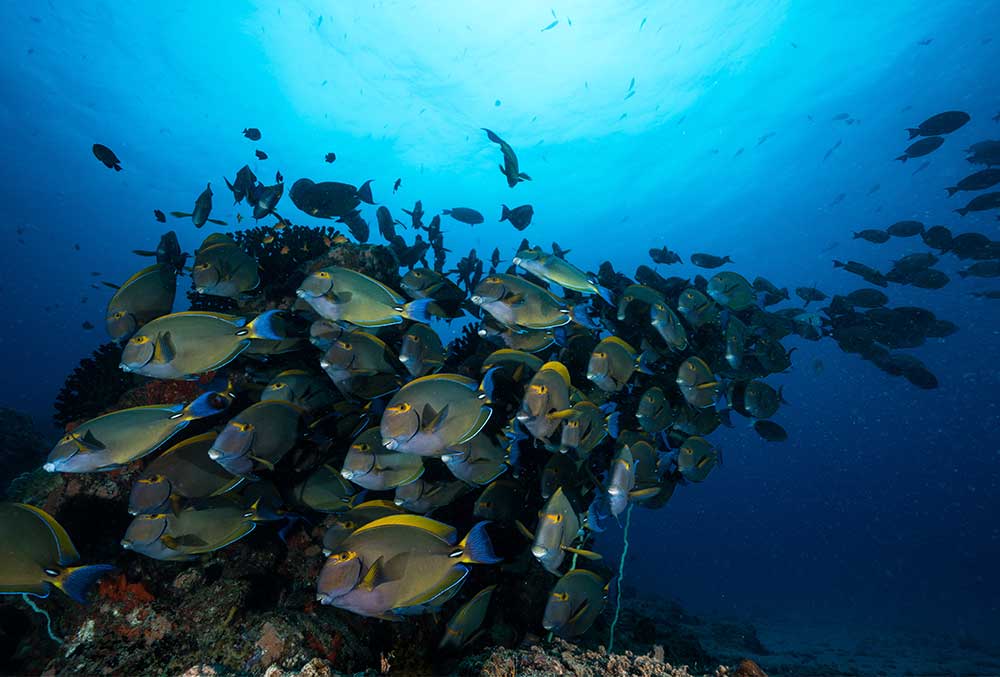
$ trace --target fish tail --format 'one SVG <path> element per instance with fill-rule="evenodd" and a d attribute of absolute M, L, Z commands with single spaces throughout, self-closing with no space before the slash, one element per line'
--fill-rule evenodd
<path fill-rule="evenodd" d="M 484 521 L 473 526 L 459 545 L 462 551 L 461 563 L 494 564 L 498 563 L 503 560 L 495 555 L 489 536 L 485 528 L 488 522 Z"/>
<path fill-rule="evenodd" d="M 834 259 L 833 264 L 834 268 L 842 268 L 846 267 L 846 264 L 840 261 Z"/>
<path fill-rule="evenodd" d="M 905 154 L 895 158 L 895 159 L 904 163 L 908 160 L 908 156 Z"/>
<path fill-rule="evenodd" d="M 367 180 L 357 191 L 357 198 L 368 204 L 375 205 L 370 185 L 373 180 Z"/>
<path fill-rule="evenodd" d="M 502 141 L 499 136 L 492 131 L 486 128 L 481 128 L 487 135 L 489 140 L 494 143 L 500 144 Z"/>
<path fill-rule="evenodd" d="M 606 302 L 610 305 L 614 305 L 613 294 L 611 290 L 606 287 L 599 285 L 595 284 L 597 291 L 598 295 Z"/>
<path fill-rule="evenodd" d="M 656 373 L 654 372 L 653 365 L 658 357 L 655 352 L 648 350 L 641 353 L 636 360 L 636 369 L 640 372 L 649 375 Z"/>
<path fill-rule="evenodd" d="M 969 210 L 966 208 L 961 208 L 954 210 L 954 211 L 958 213 L 963 217 L 967 214 Z"/>
<path fill-rule="evenodd" d="M 264 312 L 252 321 L 247 327 L 250 331 L 248 337 L 257 339 L 280 340 L 287 338 L 280 329 L 280 325 L 278 321 L 281 315 L 281 311 L 277 309 Z"/>
<path fill-rule="evenodd" d="M 433 303 L 433 299 L 419 299 L 406 304 L 401 307 L 401 314 L 407 319 L 426 323 L 430 321 L 431 317 L 431 307 Z"/>
<path fill-rule="evenodd" d="M 617 439 L 619 436 L 621 431 L 620 422 L 620 412 L 615 411 L 606 418 L 606 425 L 609 436 L 613 439 Z"/>
<path fill-rule="evenodd" d="M 599 330 L 600 326 L 588 315 L 587 311 L 589 304 L 587 303 L 582 303 L 574 306 L 570 309 L 570 318 L 579 324 L 592 330 Z"/>
<path fill-rule="evenodd" d="M 185 218 L 193 216 L 191 213 L 187 213 L 176 211 L 170 211 L 170 215 L 176 218 Z"/>
<path fill-rule="evenodd" d="M 523 172 L 522 172 L 518 174 L 518 180 L 521 181 L 531 181 L 532 179 L 529 175 Z"/>
<path fill-rule="evenodd" d="M 209 391 L 203 393 L 184 408 L 186 418 L 190 420 L 204 418 L 220 412 L 224 407 L 220 407 L 218 398 L 221 393 L 214 391 Z M 228 405 L 228 397 L 225 400 Z"/>
<path fill-rule="evenodd" d="M 508 220 L 510 215 L 510 210 L 506 205 L 502 205 L 502 211 L 500 221 Z"/>
<path fill-rule="evenodd" d="M 959 191 L 959 187 L 947 187 L 946 190 L 948 193 L 948 197 L 952 196 Z"/>
<path fill-rule="evenodd" d="M 907 130 L 906 130 L 909 134 L 909 139 L 911 140 L 916 137 L 920 134 L 920 130 L 919 129 L 911 128 L 907 128 Z"/>
<path fill-rule="evenodd" d="M 56 587 L 79 603 L 87 604 L 87 595 L 91 587 L 102 577 L 106 574 L 118 570 L 114 565 L 90 565 L 66 568 L 53 582 Z"/>

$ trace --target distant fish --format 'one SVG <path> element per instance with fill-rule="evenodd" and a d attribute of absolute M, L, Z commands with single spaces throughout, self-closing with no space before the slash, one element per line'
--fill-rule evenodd
<path fill-rule="evenodd" d="M 634 90 L 630 91 L 629 91 L 624 98 L 624 100 L 627 100 L 634 96 L 635 92 Z"/>
<path fill-rule="evenodd" d="M 641 21 L 640 25 L 639 26 L 639 31 L 641 31 L 646 24 L 647 22 L 647 17 L 644 17 Z"/>
<path fill-rule="evenodd" d="M 256 157 L 260 160 L 264 160 L 268 159 L 268 155 L 263 151 L 258 149 L 255 152 Z"/>
<path fill-rule="evenodd" d="M 759 146 L 768 140 L 776 135 L 776 132 L 768 132 L 758 138 L 757 145 Z"/>
<path fill-rule="evenodd" d="M 925 46 L 929 45 L 933 42 L 933 38 L 924 38 L 926 39 L 918 40 L 916 44 L 920 46 Z"/>
<path fill-rule="evenodd" d="M 879 190 L 881 186 L 880 185 L 879 183 L 875 183 L 869 190 L 867 194 L 867 195 L 871 195 Z"/>
<path fill-rule="evenodd" d="M 823 157 L 823 161 L 825 161 L 842 145 L 842 140 L 838 140 L 832 147 L 827 150 Z"/>
<path fill-rule="evenodd" d="M 925 169 L 930 166 L 930 162 L 931 161 L 927 160 L 919 166 L 912 174 L 915 175 L 919 173 Z"/>
<path fill-rule="evenodd" d="M 835 197 L 827 207 L 832 207 L 837 205 L 841 203 L 846 197 L 846 193 L 842 192 L 835 196 Z"/>
<path fill-rule="evenodd" d="M 744 152 L 744 148 L 740 147 L 735 153 L 732 158 L 739 157 Z"/>
<path fill-rule="evenodd" d="M 155 220 L 161 223 L 165 223 L 166 219 L 164 212 L 158 209 L 153 210 Z"/>
<path fill-rule="evenodd" d="M 1000 169 L 988 168 L 974 173 L 962 179 L 954 186 L 946 188 L 949 197 L 960 191 L 973 191 L 984 190 L 993 186 L 1000 182 Z"/>
<path fill-rule="evenodd" d="M 971 119 L 970 115 L 962 111 L 947 111 L 933 116 L 922 122 L 917 128 L 908 128 L 909 138 L 913 139 L 919 136 L 929 137 L 952 133 L 968 123 Z"/>
<path fill-rule="evenodd" d="M 112 150 L 106 146 L 101 144 L 93 144 L 92 151 L 97 159 L 108 168 L 117 171 L 121 171 L 120 161 Z"/>
<path fill-rule="evenodd" d="M 401 178 L 397 178 L 394 183 L 392 191 L 394 195 L 398 190 L 401 185 Z"/>
<path fill-rule="evenodd" d="M 895 159 L 905 163 L 908 159 L 925 156 L 937 149 L 944 143 L 944 138 L 939 136 L 928 136 L 912 144 L 899 156 Z"/>
<path fill-rule="evenodd" d="M 832 121 L 843 121 L 851 118 L 849 113 L 843 112 L 845 113 L 839 113 L 831 117 Z"/>
<path fill-rule="evenodd" d="M 245 128 L 242 133 L 248 139 L 255 141 L 259 141 L 261 138 L 261 133 L 259 129 L 251 127 L 252 128 Z"/>
<path fill-rule="evenodd" d="M 555 20 L 542 29 L 541 30 L 540 32 L 545 32 L 550 30 L 557 26 L 559 22 L 558 20 Z"/>
<path fill-rule="evenodd" d="M 634 89 L 636 80 L 635 81 L 635 77 L 632 77 L 630 82 L 629 84 L 628 91 L 632 91 Z"/>
<path fill-rule="evenodd" d="M 324 157 L 325 161 L 328 163 L 333 163 L 336 159 L 336 154 L 332 152 L 328 152 Z"/>

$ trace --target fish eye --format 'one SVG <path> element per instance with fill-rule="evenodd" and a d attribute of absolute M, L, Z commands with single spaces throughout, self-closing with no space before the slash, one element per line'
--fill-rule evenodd
<path fill-rule="evenodd" d="M 336 342 L 336 345 L 343 350 L 351 350 L 351 344 L 345 341 L 341 340 Z"/>
<path fill-rule="evenodd" d="M 113 315 L 114 319 L 118 320 L 122 319 L 126 315 L 125 311 L 118 311 Z"/>
<path fill-rule="evenodd" d="M 411 406 L 408 402 L 402 402 L 388 409 L 396 413 L 405 413 L 411 410 Z"/>
<path fill-rule="evenodd" d="M 146 343 L 150 340 L 148 336 L 140 335 L 132 338 L 130 342 L 136 345 L 141 345 Z"/>
<path fill-rule="evenodd" d="M 371 446 L 366 443 L 362 443 L 358 445 L 358 449 L 363 452 L 367 452 L 370 451 L 370 447 Z"/>
<path fill-rule="evenodd" d="M 323 271 L 321 271 L 316 273 L 317 277 L 324 279 L 329 279 L 330 277 L 330 273 Z"/>
<path fill-rule="evenodd" d="M 272 383 L 271 390 L 279 390 L 284 388 L 288 386 L 284 383 L 281 382 L 273 384 Z"/>
<path fill-rule="evenodd" d="M 693 454 L 693 450 L 691 448 L 687 447 L 686 447 L 683 449 L 684 453 L 685 453 L 689 455 Z"/>
<path fill-rule="evenodd" d="M 552 597 L 558 601 L 563 602 L 567 601 L 569 597 L 567 593 L 552 592 Z"/>

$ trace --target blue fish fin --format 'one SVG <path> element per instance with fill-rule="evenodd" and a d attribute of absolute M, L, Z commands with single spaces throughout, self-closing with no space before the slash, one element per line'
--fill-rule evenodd
<path fill-rule="evenodd" d="M 225 410 L 231 399 L 215 391 L 209 391 L 202 394 L 183 408 L 185 418 L 192 420 L 211 416 Z M 224 402 L 224 406 L 216 406 Z"/>
<path fill-rule="evenodd" d="M 425 323 L 429 322 L 431 318 L 430 309 L 433 299 L 419 299 L 408 303 L 396 309 L 407 319 Z"/>
<path fill-rule="evenodd" d="M 466 563 L 493 564 L 499 563 L 503 560 L 496 556 L 490 539 L 485 527 L 490 522 L 482 521 L 472 527 L 466 536 L 459 544 L 462 554 L 461 562 Z"/>
<path fill-rule="evenodd" d="M 278 330 L 278 319 L 282 311 L 275 309 L 264 312 L 246 326 L 250 331 L 248 337 L 253 339 L 282 340 L 288 337 Z"/>
<path fill-rule="evenodd" d="M 81 604 L 86 604 L 88 591 L 98 580 L 106 574 L 117 570 L 117 567 L 110 565 L 88 565 L 86 566 L 74 567 L 64 570 L 54 583 L 56 587 Z"/>
<path fill-rule="evenodd" d="M 607 429 L 608 433 L 613 439 L 617 439 L 619 436 L 621 431 L 620 426 L 620 412 L 615 411 L 607 417 Z"/>

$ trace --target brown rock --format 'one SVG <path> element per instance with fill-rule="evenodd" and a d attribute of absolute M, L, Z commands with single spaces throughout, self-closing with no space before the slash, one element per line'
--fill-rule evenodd
<path fill-rule="evenodd" d="M 749 659 L 742 659 L 735 670 L 731 673 L 733 677 L 768 677 L 766 673 L 753 661 Z"/>
<path fill-rule="evenodd" d="M 270 666 L 275 663 L 278 662 L 285 650 L 285 640 L 279 633 L 275 626 L 268 622 L 263 625 L 261 635 L 256 644 L 262 653 L 261 662 L 262 666 Z"/>

